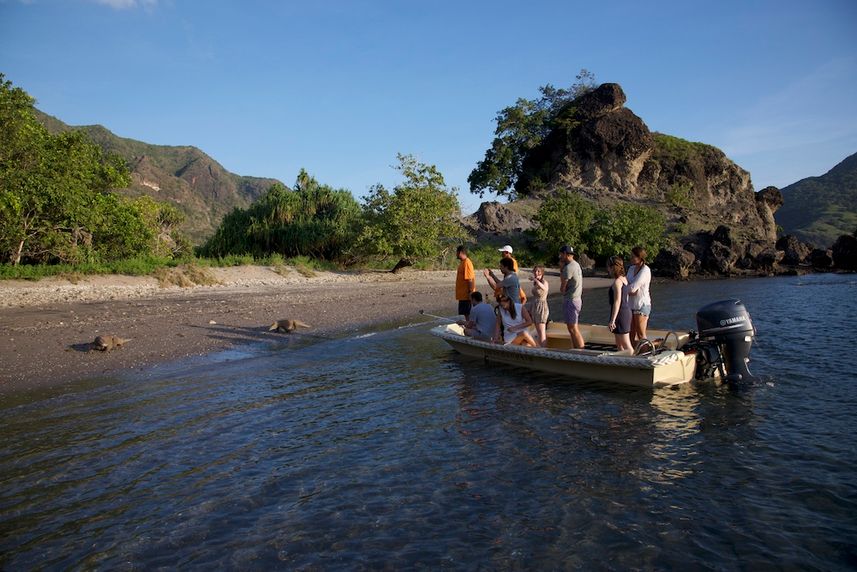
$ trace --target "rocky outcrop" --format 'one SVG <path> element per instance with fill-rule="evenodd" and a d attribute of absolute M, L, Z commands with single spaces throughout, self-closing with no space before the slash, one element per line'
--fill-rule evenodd
<path fill-rule="evenodd" d="M 685 280 L 689 278 L 691 274 L 695 273 L 695 265 L 698 267 L 696 256 L 688 250 L 678 247 L 670 247 L 661 250 L 651 265 L 654 275 L 680 280 Z"/>
<path fill-rule="evenodd" d="M 497 234 L 520 233 L 533 227 L 533 221 L 518 210 L 498 202 L 486 202 L 481 204 L 479 210 L 474 214 L 477 223 L 484 232 Z"/>
<path fill-rule="evenodd" d="M 599 199 L 605 190 L 614 194 L 635 196 L 639 193 L 638 178 L 653 148 L 653 136 L 641 119 L 624 106 L 626 97 L 619 84 L 603 84 L 594 90 L 568 104 L 558 113 L 554 127 L 545 140 L 525 158 L 521 175 L 515 186 L 520 196 L 536 193 L 543 187 L 577 188 L 591 198 Z"/>
<path fill-rule="evenodd" d="M 777 236 L 776 223 L 774 215 L 784 202 L 783 196 L 779 189 L 773 186 L 770 186 L 755 194 L 756 205 L 758 214 L 763 224 L 763 230 L 768 241 L 777 241 Z"/>
<path fill-rule="evenodd" d="M 783 256 L 781 260 L 781 264 L 791 266 L 795 266 L 809 262 L 809 256 L 813 250 L 813 246 L 800 240 L 795 235 L 787 235 L 778 239 L 775 245 L 776 249 L 783 252 Z"/>
<path fill-rule="evenodd" d="M 852 271 L 857 271 L 857 233 L 854 235 L 843 235 L 838 238 L 831 248 L 832 259 L 834 267 L 841 270 Z"/>
<path fill-rule="evenodd" d="M 815 249 L 810 253 L 809 260 L 812 268 L 816 270 L 827 271 L 832 269 L 833 264 L 832 249 Z"/>
<path fill-rule="evenodd" d="M 775 247 L 776 231 L 775 213 L 783 204 L 783 195 L 773 186 L 755 194 L 749 174 L 729 159 L 717 148 L 650 131 L 642 119 L 625 107 L 626 96 L 619 84 L 604 84 L 563 106 L 553 120 L 550 132 L 524 159 L 515 189 L 518 196 L 542 198 L 560 190 L 570 190 L 602 206 L 622 202 L 631 202 L 655 208 L 664 214 L 668 225 L 664 232 L 672 242 L 657 263 L 663 265 L 662 274 L 684 279 L 694 274 L 722 275 L 775 273 L 785 254 Z M 491 205 L 492 216 L 480 209 L 478 227 L 495 235 L 527 228 L 525 222 L 503 215 L 501 205 Z"/>

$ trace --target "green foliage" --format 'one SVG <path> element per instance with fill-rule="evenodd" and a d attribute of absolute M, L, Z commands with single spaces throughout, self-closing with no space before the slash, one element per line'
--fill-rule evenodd
<path fill-rule="evenodd" d="M 656 209 L 631 203 L 618 203 L 608 208 L 597 208 L 593 203 L 570 191 L 564 190 L 544 201 L 535 217 L 539 224 L 534 235 L 547 246 L 549 253 L 555 252 L 562 244 L 569 244 L 578 252 L 587 252 L 597 257 L 605 257 L 616 254 L 627 254 L 635 246 L 644 246 L 653 260 L 665 242 L 666 221 L 663 215 Z"/>
<path fill-rule="evenodd" d="M 111 189 L 127 186 L 130 182 L 129 171 L 123 160 L 117 156 L 104 153 L 79 130 L 51 135 L 36 119 L 32 98 L 19 88 L 15 88 L 0 73 L 0 174 L 0 260 L 9 260 L 14 266 L 22 263 L 100 263 L 131 257 L 159 254 L 158 241 L 169 236 L 158 223 L 158 213 L 170 208 L 156 203 L 144 206 L 155 215 L 153 220 L 146 220 L 141 205 L 112 193 Z"/>
<path fill-rule="evenodd" d="M 199 251 L 206 256 L 225 256 L 229 254 L 250 254 L 257 257 L 263 257 L 275 252 L 287 256 L 298 256 L 305 255 L 329 259 L 338 258 L 357 232 L 361 209 L 348 190 L 336 190 L 326 185 L 322 185 L 301 169 L 293 192 L 278 184 L 273 185 L 265 195 L 247 209 L 235 209 L 225 217 L 217 231 Z"/>
<path fill-rule="evenodd" d="M 548 84 L 539 88 L 542 97 L 537 100 L 518 99 L 514 106 L 507 107 L 497 113 L 496 122 L 495 137 L 483 160 L 479 162 L 468 178 L 471 192 L 482 196 L 488 191 L 514 198 L 514 185 L 521 173 L 524 159 L 548 134 L 564 105 L 595 87 L 595 75 L 584 69 L 576 77 L 577 82 L 567 89 L 558 89 Z M 566 124 L 572 120 L 565 118 Z"/>
<path fill-rule="evenodd" d="M 669 204 L 682 209 L 689 209 L 693 204 L 691 193 L 692 195 L 693 186 L 691 182 L 688 181 L 680 183 L 676 183 L 670 186 L 665 195 Z"/>
<path fill-rule="evenodd" d="M 857 153 L 848 157 L 822 176 L 806 178 L 782 189 L 784 202 L 775 215 L 776 221 L 783 226 L 783 234 L 793 234 L 820 247 L 831 246 L 839 236 L 852 233 L 857 221 Z"/>
<path fill-rule="evenodd" d="M 639 245 L 646 249 L 650 259 L 654 259 L 664 244 L 665 238 L 666 221 L 661 213 L 652 208 L 630 203 L 617 203 L 611 207 L 597 212 L 587 233 L 586 241 L 592 254 L 599 258 L 615 255 L 627 255 L 632 248 Z"/>
<path fill-rule="evenodd" d="M 60 263 L 56 264 L 24 265 L 0 264 L 0 279 L 12 279 L 37 280 L 53 276 L 90 275 L 119 274 L 133 276 L 143 276 L 152 274 L 159 268 L 174 266 L 180 262 L 172 259 L 147 255 L 106 262 L 88 262 L 77 264 Z"/>
<path fill-rule="evenodd" d="M 556 251 L 564 244 L 568 244 L 580 252 L 587 249 L 586 239 L 588 230 L 592 224 L 596 213 L 596 208 L 592 203 L 575 193 L 564 189 L 544 201 L 540 207 L 536 216 L 538 226 L 535 231 L 536 237 Z"/>
<path fill-rule="evenodd" d="M 461 241 L 463 237 L 463 231 L 459 221 L 460 209 L 455 189 L 448 189 L 441 174 L 435 166 L 419 163 L 413 156 L 398 154 L 399 164 L 397 168 L 405 179 L 390 192 L 380 184 L 373 187 L 369 195 L 364 199 L 363 210 L 364 224 L 353 253 L 357 256 L 374 255 L 398 257 L 413 261 L 438 256 L 446 248 Z"/>
<path fill-rule="evenodd" d="M 715 147 L 699 142 L 692 142 L 676 137 L 660 133 L 653 133 L 655 145 L 655 158 L 659 160 L 670 159 L 676 162 L 688 162 L 698 159 L 702 154 L 712 151 L 716 151 Z"/>

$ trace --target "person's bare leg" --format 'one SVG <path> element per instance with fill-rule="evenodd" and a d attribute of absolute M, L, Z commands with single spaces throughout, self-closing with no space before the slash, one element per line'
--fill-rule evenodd
<path fill-rule="evenodd" d="M 631 329 L 629 337 L 633 347 L 637 340 L 642 339 L 642 336 L 640 335 L 639 322 L 640 314 L 632 314 Z"/>
<path fill-rule="evenodd" d="M 578 324 L 567 324 L 567 326 L 570 336 L 573 348 L 580 349 L 584 347 L 584 341 L 579 329 Z"/>
<path fill-rule="evenodd" d="M 540 347 L 546 347 L 547 343 L 546 330 L 546 324 L 542 323 L 536 323 L 535 328 L 538 335 L 538 339 Z"/>
<path fill-rule="evenodd" d="M 639 318 L 638 327 L 638 331 L 639 339 L 643 339 L 647 337 L 647 326 L 649 317 L 641 314 L 633 317 Z"/>

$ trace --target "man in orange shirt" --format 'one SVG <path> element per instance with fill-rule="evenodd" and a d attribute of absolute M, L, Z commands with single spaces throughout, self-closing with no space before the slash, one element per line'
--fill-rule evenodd
<path fill-rule="evenodd" d="M 471 305 L 470 294 L 476 290 L 475 281 L 475 271 L 471 260 L 469 259 L 466 247 L 462 245 L 457 247 L 457 257 L 460 261 L 457 271 L 456 282 L 456 298 L 458 302 L 458 313 L 464 316 L 465 320 L 469 320 Z"/>

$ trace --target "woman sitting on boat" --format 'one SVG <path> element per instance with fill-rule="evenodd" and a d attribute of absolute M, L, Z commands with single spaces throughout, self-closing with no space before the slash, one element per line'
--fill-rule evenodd
<path fill-rule="evenodd" d="M 521 303 L 513 302 L 504 292 L 499 298 L 497 325 L 494 339 L 507 345 L 519 345 L 531 347 L 538 346 L 526 329 L 533 323 L 530 313 Z"/>
<path fill-rule="evenodd" d="M 632 350 L 630 336 L 632 313 L 628 298 L 628 283 L 622 258 L 618 256 L 613 256 L 608 260 L 607 269 L 609 274 L 614 280 L 608 291 L 608 295 L 611 311 L 608 327 L 615 337 L 616 346 L 620 350 Z"/>

